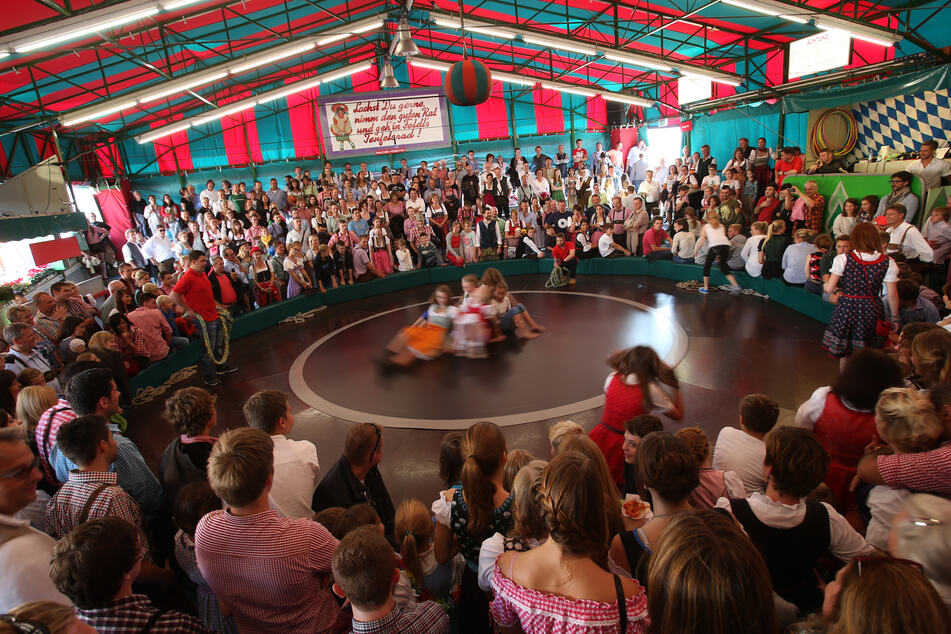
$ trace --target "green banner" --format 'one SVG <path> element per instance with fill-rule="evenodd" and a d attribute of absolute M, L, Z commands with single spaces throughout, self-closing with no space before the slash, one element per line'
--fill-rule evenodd
<path fill-rule="evenodd" d="M 817 184 L 819 193 L 825 197 L 826 201 L 823 230 L 829 232 L 836 217 L 842 212 L 844 203 L 849 197 L 861 200 L 864 196 L 873 195 L 881 199 L 891 191 L 891 174 L 879 173 L 875 174 L 839 174 L 817 175 L 798 175 L 786 177 L 782 183 L 791 183 L 802 189 L 806 181 L 814 180 Z M 912 176 L 911 191 L 918 196 L 920 200 L 924 183 L 916 176 Z M 930 213 L 925 211 L 919 203 L 918 212 L 913 223 L 921 227 Z"/>
<path fill-rule="evenodd" d="M 74 212 L 62 214 L 23 216 L 0 218 L 0 241 L 13 241 L 50 235 L 57 236 L 61 233 L 73 231 L 86 231 L 89 226 L 86 218 L 82 213 Z"/>

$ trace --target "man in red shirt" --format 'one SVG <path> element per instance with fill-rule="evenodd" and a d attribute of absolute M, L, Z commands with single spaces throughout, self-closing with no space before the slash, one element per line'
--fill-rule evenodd
<path fill-rule="evenodd" d="M 199 316 L 204 322 L 207 333 L 207 345 L 203 342 L 200 348 L 199 364 L 203 372 L 206 383 L 209 387 L 216 387 L 221 383 L 216 375 L 229 374 L 237 371 L 237 368 L 222 363 L 218 363 L 213 359 L 222 359 L 224 352 L 224 335 L 218 313 L 218 305 L 214 297 L 211 282 L 205 273 L 208 263 L 207 257 L 202 251 L 194 250 L 187 255 L 189 266 L 175 285 L 171 294 L 171 299 L 184 310 L 186 317 L 195 320 L 200 330 Z"/>
<path fill-rule="evenodd" d="M 577 261 L 574 241 L 567 243 L 565 233 L 558 233 L 556 236 L 556 245 L 552 248 L 552 252 L 555 266 L 561 266 L 568 269 L 569 273 L 569 285 L 574 286 L 576 282 Z"/>
<path fill-rule="evenodd" d="M 781 152 L 781 158 L 775 162 L 775 174 L 776 186 L 780 187 L 785 177 L 797 174 L 802 173 L 803 169 L 803 160 L 801 156 L 797 154 L 795 148 L 789 147 L 784 147 Z"/>

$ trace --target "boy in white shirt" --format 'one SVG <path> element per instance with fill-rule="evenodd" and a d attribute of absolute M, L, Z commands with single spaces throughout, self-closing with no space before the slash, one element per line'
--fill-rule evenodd
<path fill-rule="evenodd" d="M 740 429 L 725 426 L 720 432 L 714 448 L 712 463 L 713 469 L 736 472 L 743 482 L 747 497 L 757 491 L 761 493 L 766 490 L 766 481 L 763 474 L 763 465 L 765 457 L 765 448 L 764 437 L 776 424 L 779 413 L 779 406 L 774 400 L 763 394 L 749 394 L 740 401 L 739 412 L 739 421 Z"/>
<path fill-rule="evenodd" d="M 708 175 L 704 176 L 701 183 L 701 187 L 705 188 L 708 187 L 712 187 L 714 191 L 719 191 L 721 180 L 716 170 L 716 165 L 710 165 L 708 169 Z"/>
<path fill-rule="evenodd" d="M 270 506 L 281 516 L 298 519 L 313 519 L 312 500 L 320 478 L 320 472 L 316 447 L 309 441 L 288 439 L 287 435 L 292 431 L 295 419 L 286 393 L 275 390 L 264 390 L 253 395 L 244 403 L 243 412 L 250 427 L 259 429 L 270 435 L 274 445 L 273 483 L 269 495 Z"/>

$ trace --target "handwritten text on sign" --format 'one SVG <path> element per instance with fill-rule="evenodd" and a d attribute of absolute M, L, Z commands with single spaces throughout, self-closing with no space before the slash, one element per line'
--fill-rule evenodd
<path fill-rule="evenodd" d="M 448 145 L 447 117 L 445 100 L 440 94 L 428 94 L 370 98 L 364 93 L 357 99 L 352 97 L 341 99 L 341 95 L 330 96 L 321 105 L 321 112 L 325 118 L 324 134 L 325 146 L 328 155 L 377 154 Z"/>

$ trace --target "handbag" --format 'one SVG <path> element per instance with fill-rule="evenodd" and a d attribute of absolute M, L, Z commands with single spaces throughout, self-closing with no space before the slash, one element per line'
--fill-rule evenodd
<path fill-rule="evenodd" d="M 887 320 L 876 319 L 875 328 L 875 334 L 879 337 L 888 337 L 892 332 L 892 324 Z M 858 256 L 854 256 L 858 261 L 865 275 L 868 291 L 873 301 L 879 301 L 871 286 L 866 266 L 863 262 L 861 262 Z"/>

